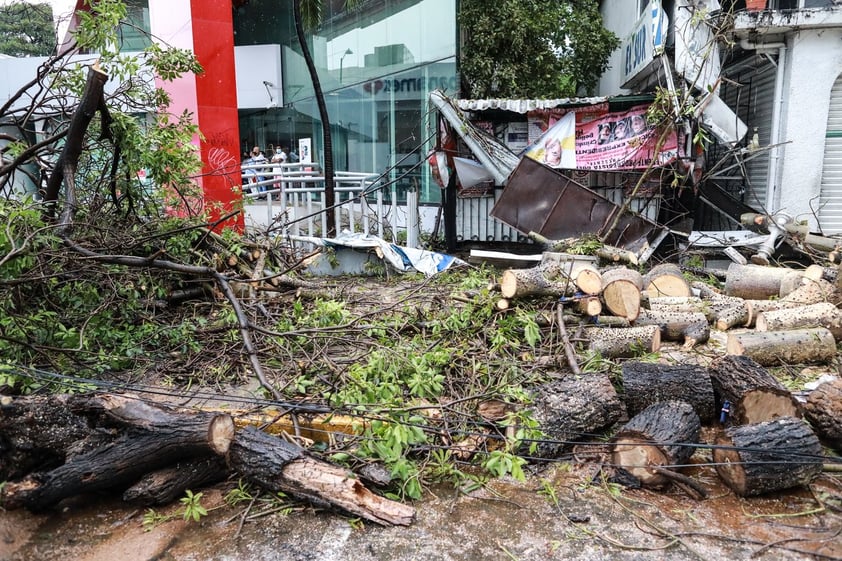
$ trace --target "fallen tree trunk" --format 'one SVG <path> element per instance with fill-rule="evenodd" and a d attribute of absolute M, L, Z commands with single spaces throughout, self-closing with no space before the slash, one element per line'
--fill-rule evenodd
<path fill-rule="evenodd" d="M 826 363 L 834 358 L 836 350 L 836 342 L 830 331 L 824 328 L 807 328 L 775 332 L 754 332 L 732 333 L 728 335 L 726 346 L 726 353 L 733 355 L 744 355 L 750 357 L 763 366 L 770 366 L 782 364 L 795 364 Z"/>
<path fill-rule="evenodd" d="M 691 348 L 696 345 L 707 342 L 710 334 L 710 328 L 705 315 L 700 312 L 686 312 L 642 310 L 634 325 L 641 326 L 655 325 L 659 327 L 661 340 L 674 341 L 683 341 L 685 348 Z"/>
<path fill-rule="evenodd" d="M 620 267 L 602 271 L 602 298 L 607 309 L 614 315 L 626 318 L 632 322 L 637 319 L 641 308 L 641 292 L 643 284 L 643 279 L 639 272 L 625 267 Z"/>
<path fill-rule="evenodd" d="M 761 332 L 772 331 L 782 331 L 801 328 L 823 327 L 828 329 L 837 341 L 842 335 L 842 312 L 834 305 L 828 302 L 823 302 L 806 306 L 767 311 L 759 313 L 756 320 L 756 330 Z"/>
<path fill-rule="evenodd" d="M 797 289 L 786 296 L 777 300 L 746 300 L 745 303 L 748 314 L 746 326 L 751 327 L 755 325 L 757 317 L 761 312 L 792 308 L 824 302 L 829 302 L 835 305 L 842 303 L 842 296 L 833 284 L 823 279 L 816 280 L 805 280 Z"/>
<path fill-rule="evenodd" d="M 662 263 L 652 268 L 647 274 L 643 276 L 643 289 L 652 297 L 688 297 L 692 294 L 689 284 L 682 274 L 678 265 L 673 263 Z"/>
<path fill-rule="evenodd" d="M 808 395 L 804 407 L 805 417 L 810 422 L 818 436 L 826 441 L 832 447 L 838 450 L 842 450 L 842 379 L 838 378 L 832 381 L 822 383 Z"/>
<path fill-rule="evenodd" d="M 165 467 L 179 460 L 226 453 L 234 433 L 234 424 L 230 416 L 221 414 L 198 414 L 178 416 L 158 408 L 159 415 L 155 416 L 156 409 L 140 402 L 127 400 L 118 396 L 102 396 L 97 398 L 73 398 L 77 407 L 84 407 L 86 402 L 92 406 L 91 411 L 98 408 L 113 420 L 132 429 L 114 441 L 74 457 L 64 464 L 49 471 L 30 474 L 21 481 L 7 483 L 0 492 L 3 506 L 7 508 L 25 508 L 36 511 L 45 509 L 68 497 L 80 494 L 127 487 L 148 473 Z M 110 409 L 109 400 L 117 405 Z"/>
<path fill-rule="evenodd" d="M 691 404 L 679 401 L 669 401 L 650 405 L 632 418 L 613 438 L 612 451 L 612 463 L 625 469 L 639 480 L 645 486 L 659 488 L 672 481 L 653 467 L 677 468 L 685 465 L 696 449 L 694 444 L 698 444 L 701 430 L 701 423 Z"/>
<path fill-rule="evenodd" d="M 636 415 L 651 405 L 662 402 L 673 401 L 683 401 L 691 405 L 703 424 L 714 420 L 716 413 L 714 390 L 709 371 L 702 366 L 681 364 L 665 364 L 635 361 L 625 361 L 622 366 L 623 397 L 629 415 Z"/>
<path fill-rule="evenodd" d="M 713 362 L 710 371 L 713 387 L 722 405 L 726 401 L 730 403 L 730 422 L 735 425 L 757 423 L 780 417 L 800 417 L 800 410 L 797 402 L 792 395 L 775 377 L 759 364 L 747 356 L 737 356 L 727 355 Z"/>
<path fill-rule="evenodd" d="M 571 295 L 575 293 L 576 287 L 572 279 L 564 273 L 559 263 L 549 262 L 527 269 L 509 269 L 503 272 L 500 281 L 500 289 L 502 297 L 509 299 L 531 296 L 557 296 Z"/>
<path fill-rule="evenodd" d="M 717 472 L 724 482 L 740 497 L 753 496 L 808 484 L 818 474 L 822 471 L 823 453 L 819 440 L 806 423 L 796 418 L 786 417 L 760 423 L 728 428 L 716 441 L 717 447 L 712 450 Z"/>
<path fill-rule="evenodd" d="M 570 376 L 535 388 L 532 393 L 533 401 L 532 405 L 533 417 L 538 421 L 539 429 L 548 437 L 538 443 L 537 456 L 545 458 L 554 458 L 559 456 L 584 438 L 589 439 L 595 434 L 608 428 L 625 416 L 625 408 L 607 375 L 601 374 L 590 374 L 582 377 Z"/>
<path fill-rule="evenodd" d="M 642 353 L 657 352 L 660 348 L 660 328 L 656 324 L 637 327 L 604 329 L 596 328 L 586 328 L 586 335 L 590 341 L 589 350 L 598 353 L 605 358 L 630 358 Z"/>
<path fill-rule="evenodd" d="M 304 449 L 250 427 L 238 432 L 232 443 L 227 458 L 229 467 L 260 486 L 274 493 L 280 491 L 305 498 L 317 505 L 336 507 L 351 514 L 382 525 L 409 525 L 414 521 L 415 509 L 410 506 L 384 498 L 371 492 L 361 482 L 345 469 L 310 457 Z"/>

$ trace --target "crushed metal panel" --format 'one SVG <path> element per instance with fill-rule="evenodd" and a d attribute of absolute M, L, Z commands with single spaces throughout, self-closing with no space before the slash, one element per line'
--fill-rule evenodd
<path fill-rule="evenodd" d="M 565 175 L 560 171 L 547 167 L 529 158 L 523 158 L 510 177 L 507 185 L 491 212 L 492 216 L 525 234 L 534 231 L 549 239 L 560 239 L 591 234 L 599 235 L 611 225 L 621 207 Z M 605 243 L 637 252 L 646 251 L 661 238 L 665 228 L 638 215 L 624 212 L 620 217 L 615 228 Z"/>

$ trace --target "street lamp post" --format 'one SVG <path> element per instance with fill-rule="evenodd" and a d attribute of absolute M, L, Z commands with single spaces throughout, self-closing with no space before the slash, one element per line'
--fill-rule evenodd
<path fill-rule="evenodd" d="M 354 53 L 353 52 L 350 48 L 347 48 L 345 52 L 343 54 L 340 59 L 339 78 L 339 83 L 342 84 L 343 80 L 343 67 L 345 55 L 346 56 Z"/>

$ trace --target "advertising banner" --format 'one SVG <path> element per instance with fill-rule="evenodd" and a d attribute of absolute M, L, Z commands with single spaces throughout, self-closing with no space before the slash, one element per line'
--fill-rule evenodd
<path fill-rule="evenodd" d="M 674 131 L 670 133 L 657 155 L 655 149 L 659 132 L 646 121 L 647 105 L 640 105 L 620 113 L 608 113 L 585 122 L 577 122 L 576 113 L 569 113 L 549 128 L 527 150 L 524 155 L 553 168 L 596 170 L 621 170 L 644 169 L 652 165 L 661 166 L 669 164 L 677 158 L 677 138 Z"/>

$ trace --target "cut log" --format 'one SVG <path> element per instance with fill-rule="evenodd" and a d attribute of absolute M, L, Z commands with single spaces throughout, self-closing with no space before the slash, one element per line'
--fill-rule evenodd
<path fill-rule="evenodd" d="M 672 481 L 652 466 L 675 469 L 684 466 L 695 450 L 694 444 L 698 444 L 701 430 L 700 419 L 690 404 L 679 401 L 670 401 L 650 405 L 632 418 L 613 438 L 612 451 L 613 464 L 623 468 L 632 474 L 645 486 L 659 488 Z"/>
<path fill-rule="evenodd" d="M 834 358 L 836 350 L 836 342 L 831 332 L 824 328 L 805 328 L 792 330 L 775 332 L 755 332 L 729 333 L 726 345 L 726 353 L 733 355 L 744 355 L 750 357 L 763 366 L 770 366 L 784 364 L 795 364 L 826 363 Z"/>
<path fill-rule="evenodd" d="M 786 296 L 777 300 L 746 300 L 746 306 L 749 316 L 746 325 L 750 327 L 755 325 L 757 316 L 762 312 L 791 308 L 825 302 L 829 302 L 837 306 L 842 303 L 842 295 L 833 284 L 823 279 L 813 280 L 803 280 L 800 287 Z"/>
<path fill-rule="evenodd" d="M 723 481 L 740 497 L 753 496 L 809 484 L 812 479 L 822 471 L 823 453 L 819 440 L 807 424 L 799 419 L 785 417 L 760 423 L 728 428 L 716 441 L 718 447 L 713 449 L 713 458 L 717 472 Z"/>
<path fill-rule="evenodd" d="M 808 395 L 804 407 L 805 417 L 810 422 L 818 436 L 837 450 L 842 450 L 842 379 L 838 378 L 831 381 L 822 383 Z"/>
<path fill-rule="evenodd" d="M 536 267 L 525 269 L 510 269 L 503 272 L 500 282 L 501 297 L 510 299 L 531 296 L 556 296 L 571 295 L 575 292 L 576 287 L 572 279 L 564 273 L 563 268 L 559 262 L 547 262 Z"/>
<path fill-rule="evenodd" d="M 763 300 L 772 297 L 782 297 L 798 287 L 804 272 L 782 267 L 769 267 L 750 264 L 746 265 L 730 263 L 727 273 L 725 287 L 725 295 L 748 299 L 754 299 Z M 782 293 L 782 284 L 784 288 Z"/>
<path fill-rule="evenodd" d="M 657 352 L 660 348 L 660 327 L 655 325 L 637 327 L 604 329 L 596 328 L 586 328 L 586 335 L 590 341 L 589 349 L 600 354 L 603 358 L 630 358 L 643 353 Z"/>
<path fill-rule="evenodd" d="M 624 328 L 630 327 L 631 325 L 628 319 L 610 315 L 601 315 L 599 316 L 587 318 L 587 325 L 589 326 L 605 328 L 617 327 Z M 574 325 L 580 323 L 583 318 L 570 314 L 565 314 L 563 317 L 564 321 L 569 325 Z"/>
<path fill-rule="evenodd" d="M 734 299 L 739 301 L 732 302 L 724 301 L 713 302 L 711 306 L 711 310 L 714 317 L 713 323 L 717 330 L 721 331 L 725 331 L 735 326 L 744 326 L 748 319 L 748 312 L 743 301 L 739 299 Z"/>
<path fill-rule="evenodd" d="M 730 423 L 735 425 L 757 423 L 781 417 L 800 417 L 799 405 L 790 392 L 770 373 L 762 366 L 747 356 L 735 356 L 727 355 L 713 362 L 710 370 L 712 385 L 721 405 L 727 400 L 730 404 Z"/>
<path fill-rule="evenodd" d="M 716 418 L 716 406 L 713 386 L 709 371 L 702 366 L 685 364 L 665 364 L 635 361 L 626 361 L 622 366 L 623 398 L 629 415 L 636 415 L 652 404 L 670 401 L 684 401 L 692 406 L 702 423 L 709 423 Z"/>
<path fill-rule="evenodd" d="M 761 312 L 756 319 L 756 330 L 761 332 L 768 331 L 780 331 L 800 328 L 821 327 L 827 328 L 838 341 L 842 335 L 842 312 L 834 305 L 828 302 L 823 302 L 813 305 Z"/>
<path fill-rule="evenodd" d="M 146 474 L 136 483 L 127 489 L 123 494 L 123 500 L 145 506 L 162 505 L 170 504 L 183 496 L 187 489 L 195 490 L 225 480 L 230 474 L 223 458 L 216 456 L 202 458 L 178 462 L 172 466 Z"/>
<path fill-rule="evenodd" d="M 410 506 L 384 498 L 370 491 L 346 469 L 310 457 L 304 449 L 251 427 L 247 427 L 237 433 L 229 450 L 227 460 L 230 468 L 256 484 L 273 493 L 281 491 L 306 499 L 319 506 L 329 506 L 382 525 L 410 525 L 415 517 L 415 509 Z"/>
<path fill-rule="evenodd" d="M 643 279 L 639 272 L 625 267 L 620 267 L 602 271 L 602 298 L 606 308 L 614 315 L 626 318 L 630 321 L 637 320 L 641 307 L 641 294 Z"/>
<path fill-rule="evenodd" d="M 708 322 L 704 314 L 700 312 L 686 312 L 643 310 L 635 322 L 635 326 L 657 325 L 659 327 L 661 340 L 672 341 L 683 341 L 688 349 L 698 344 L 703 343 L 709 339 L 710 331 Z"/>
<path fill-rule="evenodd" d="M 643 289 L 652 297 L 659 297 L 663 296 L 672 297 L 688 297 L 692 295 L 689 284 L 682 274 L 679 265 L 672 263 L 662 263 L 652 268 L 643 278 Z"/>
<path fill-rule="evenodd" d="M 162 410 L 159 418 L 152 418 L 146 414 L 155 409 L 135 401 L 137 408 L 127 404 L 121 414 L 124 423 L 137 412 L 137 423 L 132 425 L 134 430 L 128 431 L 113 442 L 72 458 L 66 463 L 48 472 L 31 474 L 21 481 L 8 483 L 0 492 L 3 506 L 7 508 L 25 508 L 36 511 L 45 509 L 70 496 L 126 487 L 148 473 L 166 467 L 179 460 L 206 456 L 226 451 L 235 428 L 229 415 L 201 413 L 177 416 Z"/>
<path fill-rule="evenodd" d="M 634 266 L 638 265 L 639 261 L 637 254 L 628 250 L 623 249 L 608 245 L 604 245 L 595 252 L 595 255 L 599 257 L 599 258 L 612 263 L 627 263 Z"/>
<path fill-rule="evenodd" d="M 589 374 L 585 376 L 571 376 L 537 387 L 532 393 L 533 401 L 532 406 L 533 416 L 538 422 L 539 428 L 548 438 L 539 442 L 537 456 L 545 458 L 554 458 L 571 449 L 579 441 L 590 438 L 594 435 L 610 427 L 625 416 L 625 408 L 607 375 L 603 374 Z"/>
<path fill-rule="evenodd" d="M 587 296 L 589 297 L 578 298 L 576 301 L 576 309 L 580 314 L 592 317 L 598 316 L 602 311 L 602 302 L 598 296 Z"/>

